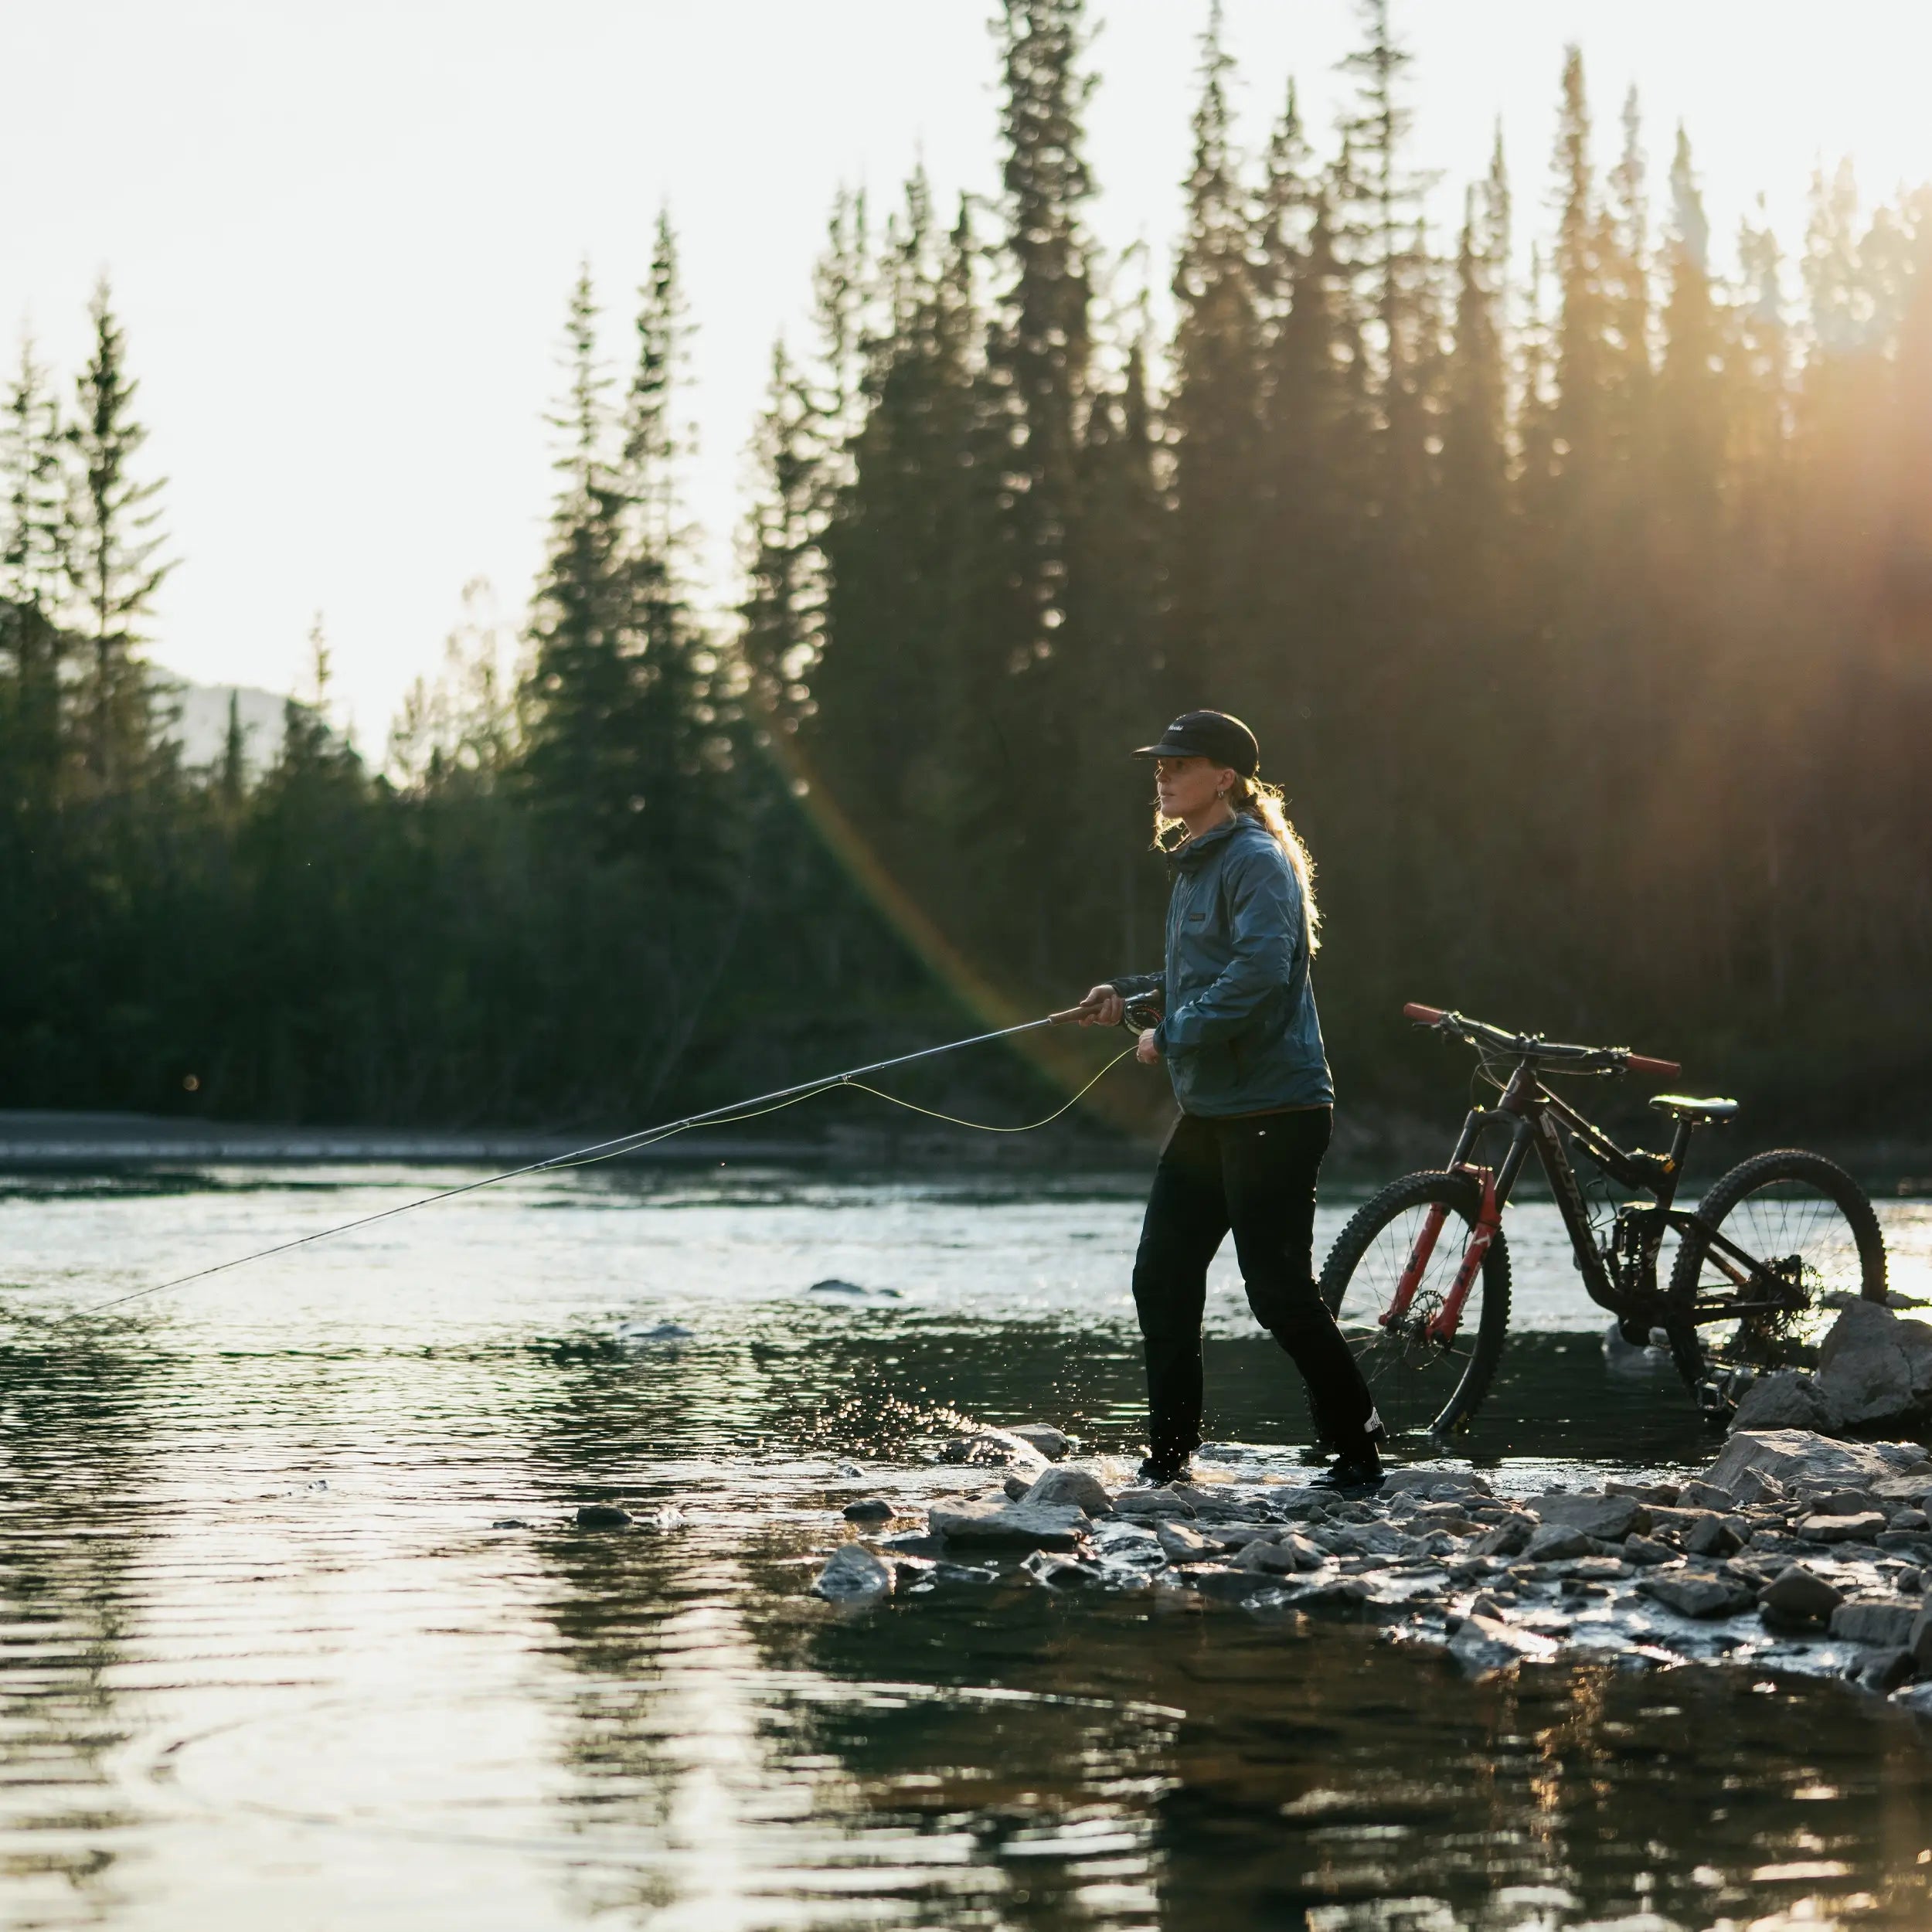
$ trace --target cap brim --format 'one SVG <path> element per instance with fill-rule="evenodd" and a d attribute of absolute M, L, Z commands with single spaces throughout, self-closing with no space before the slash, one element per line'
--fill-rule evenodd
<path fill-rule="evenodd" d="M 1181 746 L 1162 742 L 1153 745 L 1137 748 L 1128 755 L 1132 757 L 1155 758 L 1199 755 Z"/>

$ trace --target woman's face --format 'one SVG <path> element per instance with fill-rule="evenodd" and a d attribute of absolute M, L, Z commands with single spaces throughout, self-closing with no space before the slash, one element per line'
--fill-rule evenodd
<path fill-rule="evenodd" d="M 1231 768 L 1217 767 L 1206 757 L 1195 756 L 1180 757 L 1162 757 L 1155 761 L 1158 806 L 1162 818 L 1175 820 L 1194 818 L 1212 810 L 1217 796 L 1232 787 L 1236 775 Z"/>

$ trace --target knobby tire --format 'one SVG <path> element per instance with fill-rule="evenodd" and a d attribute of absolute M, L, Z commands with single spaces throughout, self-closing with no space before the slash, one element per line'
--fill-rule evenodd
<path fill-rule="evenodd" d="M 1378 1237 L 1416 1210 L 1439 1202 L 1449 1209 L 1417 1301 L 1446 1290 L 1461 1265 L 1480 1209 L 1482 1191 L 1473 1176 L 1445 1171 L 1413 1173 L 1389 1185 L 1359 1209 L 1344 1229 L 1325 1263 L 1318 1287 L 1362 1369 L 1386 1428 L 1395 1436 L 1423 1431 L 1438 1440 L 1468 1425 L 1488 1393 L 1507 1334 L 1511 1268 L 1505 1238 L 1499 1228 L 1485 1257 L 1450 1352 L 1417 1361 L 1423 1345 L 1397 1345 L 1374 1322 L 1400 1273 L 1400 1260 L 1389 1275 L 1390 1243 L 1378 1247 Z M 1373 1278 L 1362 1264 L 1374 1254 Z"/>
<path fill-rule="evenodd" d="M 1742 1204 L 1782 1182 L 1812 1190 L 1842 1214 L 1855 1246 L 1859 1291 L 1864 1299 L 1883 1302 L 1886 1292 L 1886 1257 L 1882 1233 L 1870 1201 L 1855 1179 L 1835 1163 L 1804 1150 L 1775 1150 L 1749 1158 L 1721 1176 L 1699 1203 L 1696 1215 L 1706 1226 L 1719 1230 Z M 1716 1384 L 1716 1372 L 1726 1366 L 1747 1366 L 1763 1370 L 1804 1364 L 1811 1352 L 1809 1344 L 1775 1325 L 1747 1337 L 1740 1322 L 1737 1337 L 1748 1359 L 1742 1363 L 1714 1361 L 1703 1339 L 1712 1331 L 1690 1318 L 1699 1302 L 1704 1270 L 1712 1245 L 1703 1233 L 1694 1229 L 1681 1241 L 1665 1298 L 1665 1329 L 1677 1370 L 1695 1394 L 1711 1405 L 1706 1413 L 1713 1428 L 1722 1427 L 1736 1405 Z M 1749 1253 L 1753 1244 L 1737 1230 L 1723 1230 Z M 1783 1257 L 1753 1255 L 1760 1262 L 1774 1262 Z M 1825 1282 L 1825 1289 L 1849 1285 Z M 1716 1305 L 1707 1295 L 1702 1305 Z"/>

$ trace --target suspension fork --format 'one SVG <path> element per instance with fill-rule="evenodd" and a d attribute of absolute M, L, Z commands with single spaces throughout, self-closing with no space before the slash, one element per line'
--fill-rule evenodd
<path fill-rule="evenodd" d="M 1477 1274 L 1501 1226 L 1494 1171 L 1460 1163 L 1450 1171 L 1472 1175 L 1481 1182 L 1481 1199 L 1472 1235 L 1449 1292 L 1424 1332 L 1428 1340 L 1445 1345 L 1452 1340 Z M 1447 1203 L 1432 1203 L 1388 1308 L 1379 1318 L 1380 1325 L 1388 1328 L 1406 1318 L 1435 1248 L 1448 1213 Z"/>

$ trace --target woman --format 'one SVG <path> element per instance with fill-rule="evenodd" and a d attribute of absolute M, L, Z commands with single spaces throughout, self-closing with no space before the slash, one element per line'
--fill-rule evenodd
<path fill-rule="evenodd" d="M 1155 1484 L 1179 1480 L 1199 1443 L 1202 1403 L 1201 1332 L 1208 1264 L 1231 1229 L 1252 1311 L 1294 1361 L 1307 1384 L 1318 1430 L 1339 1454 L 1316 1485 L 1357 1494 L 1379 1486 L 1379 1422 L 1367 1386 L 1312 1281 L 1312 1229 L 1317 1177 L 1331 1135 L 1333 1094 L 1309 978 L 1318 927 L 1308 853 L 1282 811 L 1280 791 L 1258 779 L 1259 745 L 1241 721 L 1216 711 L 1192 711 L 1174 720 L 1158 742 L 1133 753 L 1155 760 L 1159 838 L 1174 873 L 1162 973 L 1119 978 L 1091 989 L 1077 1010 L 1083 1024 L 1118 1024 L 1129 1001 L 1158 995 L 1164 1017 L 1139 1036 L 1138 1058 L 1150 1065 L 1165 1060 L 1180 1111 L 1159 1158 L 1132 1277 L 1149 1381 L 1150 1452 L 1140 1475 Z"/>

